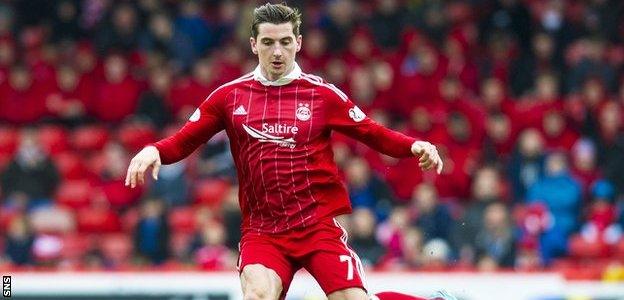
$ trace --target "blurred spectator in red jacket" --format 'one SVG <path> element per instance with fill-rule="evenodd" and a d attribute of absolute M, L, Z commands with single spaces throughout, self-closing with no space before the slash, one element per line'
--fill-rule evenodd
<path fill-rule="evenodd" d="M 598 160 L 596 147 L 592 140 L 585 138 L 581 138 L 572 146 L 570 154 L 571 156 L 571 172 L 576 180 L 580 183 L 583 189 L 583 195 L 585 199 L 589 199 L 589 189 L 591 184 L 602 177 L 601 171 L 598 168 Z"/>
<path fill-rule="evenodd" d="M 438 93 L 439 84 L 445 75 L 443 70 L 440 65 L 439 55 L 434 47 L 428 44 L 423 43 L 406 55 L 401 61 L 397 78 L 397 99 L 394 104 L 393 112 L 400 116 L 407 118 L 412 109 L 418 104 L 425 103 L 433 101 Z"/>
<path fill-rule="evenodd" d="M 11 69 L 8 81 L 0 85 L 0 107 L 3 107 L 0 111 L 0 119 L 11 123 L 23 125 L 39 121 L 46 115 L 45 99 L 46 95 L 49 91 L 45 89 L 45 86 L 40 84 L 34 80 L 31 70 L 26 66 L 22 64 L 16 64 Z"/>
<path fill-rule="evenodd" d="M 142 189 L 132 189 L 125 186 L 125 179 L 127 163 L 129 159 L 127 151 L 119 144 L 115 142 L 112 142 L 105 146 L 104 152 L 106 163 L 102 174 L 100 174 L 101 178 L 99 186 L 105 197 L 114 209 L 123 209 L 135 204 L 142 194 Z"/>
<path fill-rule="evenodd" d="M 562 111 L 554 109 L 546 112 L 542 120 L 542 129 L 545 142 L 546 151 L 566 151 L 572 148 L 572 147 L 579 137 L 578 133 L 573 130 L 567 123 L 567 121 Z"/>
<path fill-rule="evenodd" d="M 104 64 L 104 78 L 96 86 L 94 99 L 90 104 L 90 111 L 101 121 L 117 123 L 121 121 L 133 113 L 136 108 L 140 91 L 140 84 L 129 74 L 127 61 L 122 55 L 114 54 L 107 57 Z"/>
<path fill-rule="evenodd" d="M 507 115 L 501 112 L 496 113 L 491 113 L 487 116 L 485 128 L 486 132 L 486 136 L 484 139 L 482 159 L 487 163 L 501 162 L 505 163 L 509 161 L 516 139 L 516 129 Z"/>
<path fill-rule="evenodd" d="M 174 84 L 171 93 L 170 101 L 168 104 L 176 119 L 179 120 L 186 120 L 190 115 L 210 94 L 217 86 L 214 63 L 207 59 L 202 59 L 195 62 L 193 69 L 192 77 L 182 79 Z"/>
<path fill-rule="evenodd" d="M 331 57 L 327 50 L 327 42 L 326 37 L 320 29 L 316 28 L 312 28 L 306 32 L 305 38 L 303 41 L 304 45 L 302 46 L 300 54 L 298 56 L 298 60 L 301 67 L 304 70 L 308 73 L 313 74 L 320 75 L 324 70 Z"/>
<path fill-rule="evenodd" d="M 585 220 L 586 221 L 581 230 L 582 237 L 587 241 L 593 243 L 608 244 L 613 245 L 620 241 L 622 237 L 622 229 L 617 222 L 617 212 L 614 204 L 615 198 L 615 188 L 611 183 L 605 180 L 599 180 L 593 184 L 591 189 L 592 199 L 587 216 Z"/>
<path fill-rule="evenodd" d="M 444 46 L 444 59 L 446 60 L 447 76 L 456 77 L 466 89 L 468 91 L 476 94 L 479 86 L 479 76 L 477 67 L 472 59 L 468 55 L 466 45 L 455 36 L 449 36 L 446 40 Z"/>
<path fill-rule="evenodd" d="M 82 79 L 75 69 L 68 65 L 62 65 L 57 69 L 56 76 L 56 89 L 46 97 L 46 106 L 54 118 L 64 124 L 71 125 L 85 121 L 86 115 L 86 105 L 94 96 L 93 86 L 89 84 L 86 80 Z"/>
<path fill-rule="evenodd" d="M 207 222 L 200 227 L 195 240 L 191 246 L 194 253 L 195 262 L 199 265 L 202 270 L 212 271 L 225 270 L 231 270 L 235 268 L 236 264 L 236 256 L 225 244 L 227 238 L 224 225 L 214 219 L 209 222 Z"/>

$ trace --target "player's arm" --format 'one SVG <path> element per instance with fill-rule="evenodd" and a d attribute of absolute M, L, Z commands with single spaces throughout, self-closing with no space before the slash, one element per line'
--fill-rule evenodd
<path fill-rule="evenodd" d="M 138 184 L 144 184 L 144 174 L 149 167 L 152 167 L 152 177 L 156 179 L 161 164 L 170 164 L 181 160 L 189 155 L 201 145 L 205 143 L 213 136 L 225 128 L 220 107 L 224 96 L 222 92 L 217 90 L 208 97 L 193 114 L 182 128 L 175 134 L 169 137 L 147 146 L 134 156 L 129 165 L 125 182 L 126 186 L 134 187 Z"/>
<path fill-rule="evenodd" d="M 438 174 L 442 171 L 443 164 L 435 146 L 430 143 L 425 141 L 421 141 L 385 127 L 379 124 L 367 116 L 343 93 L 336 88 L 331 86 L 326 94 L 326 106 L 327 122 L 331 129 L 336 130 L 364 143 L 375 150 L 387 155 L 398 158 L 402 157 L 419 156 L 419 165 L 424 171 L 435 167 Z"/>

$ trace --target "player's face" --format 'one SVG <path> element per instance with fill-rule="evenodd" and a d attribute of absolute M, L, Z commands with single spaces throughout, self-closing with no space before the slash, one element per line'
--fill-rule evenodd
<path fill-rule="evenodd" d="M 268 79 L 273 81 L 278 79 L 287 74 L 292 70 L 294 64 L 296 53 L 301 49 L 302 39 L 301 35 L 294 36 L 292 24 L 288 22 L 280 24 L 262 23 L 258 25 L 258 34 L 257 38 L 250 37 L 251 48 L 254 54 L 258 55 L 260 65 L 262 72 Z"/>

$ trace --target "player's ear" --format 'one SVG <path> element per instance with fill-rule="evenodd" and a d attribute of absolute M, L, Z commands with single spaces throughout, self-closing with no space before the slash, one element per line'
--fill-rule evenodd
<path fill-rule="evenodd" d="M 296 51 L 299 52 L 302 46 L 302 35 L 298 35 L 296 39 L 297 46 Z"/>
<path fill-rule="evenodd" d="M 257 47 L 256 48 L 257 42 L 254 37 L 250 37 L 250 43 L 252 52 L 256 55 L 258 54 Z"/>

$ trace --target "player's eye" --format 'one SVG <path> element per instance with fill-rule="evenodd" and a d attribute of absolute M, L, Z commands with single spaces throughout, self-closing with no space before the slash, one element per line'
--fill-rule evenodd
<path fill-rule="evenodd" d="M 265 40 L 264 39 L 263 44 L 268 46 L 269 45 L 270 45 L 274 42 L 271 40 Z"/>
<path fill-rule="evenodd" d="M 291 42 L 290 40 L 282 40 L 281 43 L 282 45 L 286 46 L 292 43 Z"/>

